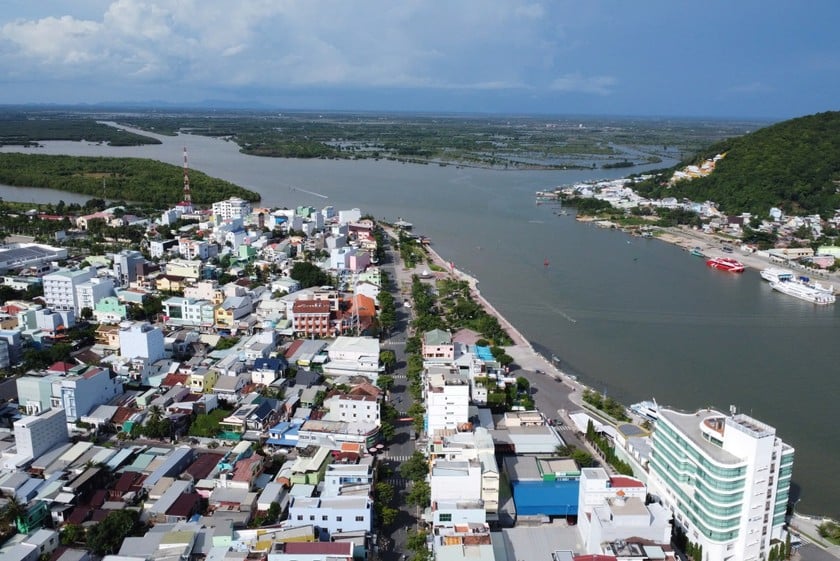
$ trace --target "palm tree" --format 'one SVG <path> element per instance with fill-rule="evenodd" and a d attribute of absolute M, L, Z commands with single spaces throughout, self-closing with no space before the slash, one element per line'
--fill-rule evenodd
<path fill-rule="evenodd" d="M 2 512 L 2 521 L 4 525 L 17 527 L 17 520 L 26 515 L 26 505 L 22 502 L 12 493 L 7 498 L 7 502 Z"/>

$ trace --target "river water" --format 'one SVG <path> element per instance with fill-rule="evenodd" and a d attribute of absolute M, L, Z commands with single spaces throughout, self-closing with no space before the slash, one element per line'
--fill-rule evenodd
<path fill-rule="evenodd" d="M 3 148 L 36 153 L 149 157 L 181 166 L 183 145 L 188 147 L 191 167 L 260 192 L 265 206 L 332 205 L 338 210 L 356 207 L 385 220 L 403 218 L 415 224 L 415 230 L 431 238 L 437 252 L 480 280 L 481 291 L 539 350 L 560 357 L 562 367 L 592 387 L 628 404 L 653 397 L 660 403 L 688 410 L 711 405 L 727 412 L 730 405 L 776 427 L 779 435 L 796 448 L 794 482 L 802 488 L 799 511 L 840 516 L 840 487 L 834 482 L 840 466 L 834 410 L 840 391 L 840 346 L 836 345 L 838 313 L 835 307 L 818 307 L 772 292 L 753 270 L 736 276 L 708 269 L 702 260 L 658 240 L 645 240 L 555 215 L 550 205 L 536 206 L 533 192 L 561 184 L 625 175 L 627 170 L 559 171 L 503 171 L 375 161 L 290 160 L 253 157 L 241 154 L 234 142 L 189 135 L 161 138 L 162 145 L 114 148 L 86 143 L 48 142 L 40 149 Z M 0 187 L 0 197 L 19 201 L 20 192 Z M 71 194 L 46 193 L 47 200 L 76 200 Z"/>

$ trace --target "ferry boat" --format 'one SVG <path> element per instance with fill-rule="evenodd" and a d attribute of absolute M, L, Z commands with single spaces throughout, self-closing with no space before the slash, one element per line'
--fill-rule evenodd
<path fill-rule="evenodd" d="M 695 247 L 690 250 L 690 254 L 697 257 L 705 258 L 706 256 L 703 252 L 701 248 L 698 246 L 696 247 Z"/>
<path fill-rule="evenodd" d="M 743 264 L 735 259 L 724 257 L 713 257 L 706 261 L 707 266 L 716 269 L 728 272 L 739 273 L 743 273 L 745 268 Z"/>
<path fill-rule="evenodd" d="M 773 267 L 763 269 L 760 273 L 761 277 L 769 282 L 786 282 L 794 280 L 795 276 L 794 272 L 791 270 Z"/>
<path fill-rule="evenodd" d="M 659 408 L 654 398 L 654 400 L 648 401 L 644 401 L 630 405 L 630 410 L 634 413 L 650 421 L 657 421 L 659 416 L 658 410 Z"/>
<path fill-rule="evenodd" d="M 783 293 L 817 305 L 829 305 L 835 303 L 835 295 L 824 287 L 817 288 L 797 281 L 774 281 L 769 284 L 773 289 Z"/>

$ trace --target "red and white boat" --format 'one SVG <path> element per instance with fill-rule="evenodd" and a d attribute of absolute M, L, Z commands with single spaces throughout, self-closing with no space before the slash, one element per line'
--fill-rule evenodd
<path fill-rule="evenodd" d="M 735 259 L 726 257 L 714 257 L 707 260 L 706 263 L 709 267 L 727 272 L 740 273 L 744 272 L 745 266 L 740 262 Z"/>

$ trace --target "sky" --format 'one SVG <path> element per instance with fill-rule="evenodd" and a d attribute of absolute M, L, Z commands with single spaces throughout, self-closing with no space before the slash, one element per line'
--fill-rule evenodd
<path fill-rule="evenodd" d="M 198 105 L 311 110 L 410 111 L 520 114 L 660 116 L 781 119 L 840 108 L 840 1 L 738 0 L 693 2 L 685 0 L 546 0 L 381 0 L 2 0 L 0 14 L 0 104 L 73 104 L 124 103 Z"/>

